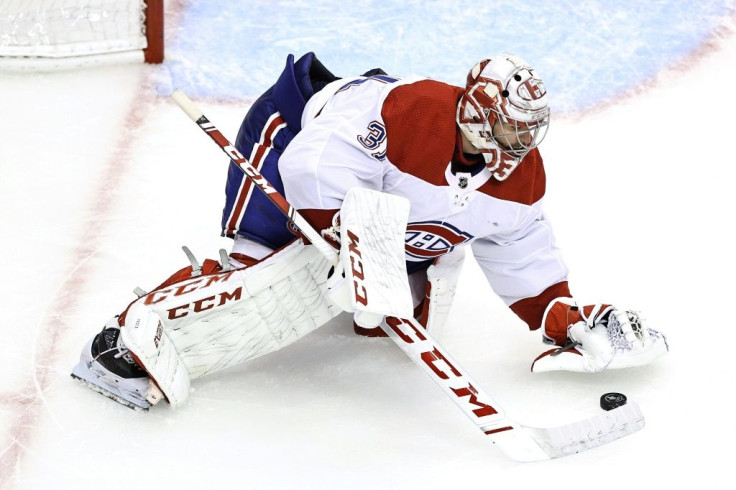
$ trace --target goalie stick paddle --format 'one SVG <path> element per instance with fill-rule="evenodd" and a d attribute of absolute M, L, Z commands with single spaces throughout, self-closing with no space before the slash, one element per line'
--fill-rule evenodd
<path fill-rule="evenodd" d="M 335 266 L 338 262 L 338 256 L 332 246 L 321 237 L 294 208 L 290 206 L 282 194 L 270 184 L 266 178 L 254 167 L 250 163 L 206 117 L 191 100 L 180 89 L 172 91 L 171 97 L 177 104 L 231 159 L 244 173 L 246 177 L 264 193 L 286 216 L 313 245 Z"/>
<path fill-rule="evenodd" d="M 389 317 L 381 325 L 389 336 L 455 403 L 492 442 L 513 459 L 522 462 L 545 460 L 573 454 L 608 443 L 635 432 L 644 427 L 644 417 L 636 404 L 630 403 L 592 417 L 564 425 L 548 428 L 535 428 L 522 425 L 510 419 L 503 408 L 484 391 L 414 319 L 400 319 Z M 178 105 L 215 142 L 299 229 L 307 239 L 335 265 L 339 262 L 336 252 L 324 239 L 248 161 L 217 129 L 182 91 L 176 89 L 171 96 Z"/>

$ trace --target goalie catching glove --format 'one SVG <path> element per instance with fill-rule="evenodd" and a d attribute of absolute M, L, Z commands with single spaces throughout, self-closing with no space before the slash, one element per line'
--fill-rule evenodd
<path fill-rule="evenodd" d="M 538 357 L 532 364 L 531 372 L 540 372 L 560 370 L 580 372 L 597 372 L 606 369 L 619 369 L 647 364 L 668 352 L 668 347 L 665 337 L 658 331 L 645 327 L 641 318 L 636 312 L 623 310 L 610 305 L 598 304 L 579 307 L 572 298 L 557 298 L 550 303 L 545 312 L 542 321 L 545 342 L 556 344 L 558 348 L 549 350 Z"/>

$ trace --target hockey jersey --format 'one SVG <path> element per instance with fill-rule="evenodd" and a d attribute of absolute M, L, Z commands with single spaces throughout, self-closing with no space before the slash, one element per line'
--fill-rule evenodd
<path fill-rule="evenodd" d="M 533 329 L 539 328 L 544 310 L 551 299 L 570 295 L 566 281 L 567 270 L 541 207 L 545 189 L 545 174 L 539 150 L 532 150 L 505 181 L 496 181 L 482 162 L 475 164 L 464 157 L 454 116 L 462 88 L 419 77 L 402 79 L 381 74 L 343 79 L 334 77 L 309 53 L 295 63 L 290 55 L 279 81 L 254 104 L 244 120 L 235 145 L 316 229 L 327 228 L 349 189 L 359 186 L 403 196 L 411 202 L 406 238 L 407 271 L 425 268 L 433 259 L 458 247 L 469 246 L 494 291 Z M 231 164 L 226 190 L 226 202 L 222 219 L 223 235 L 241 235 L 275 250 L 293 238 L 286 219 L 261 193 L 254 191 L 235 165 Z M 314 72 L 316 65 L 326 86 L 314 92 Z"/>
<path fill-rule="evenodd" d="M 484 165 L 464 166 L 452 161 L 461 152 L 454 112 L 463 89 L 428 79 L 399 79 L 381 75 L 333 82 L 308 100 L 301 122 L 302 129 L 282 154 L 279 167 L 287 199 L 319 228 L 325 227 L 349 189 L 360 186 L 404 197 L 412 203 L 406 235 L 406 258 L 409 264 L 431 260 L 460 246 L 469 246 L 494 291 L 533 328 L 538 327 L 545 306 L 553 297 L 570 295 L 566 285 L 567 269 L 555 242 L 552 230 L 541 209 L 545 188 L 545 175 L 541 157 L 537 149 L 529 153 L 515 171 L 504 181 L 496 181 Z"/>

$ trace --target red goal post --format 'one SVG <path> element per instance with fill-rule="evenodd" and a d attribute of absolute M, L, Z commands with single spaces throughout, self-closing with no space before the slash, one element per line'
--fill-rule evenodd
<path fill-rule="evenodd" d="M 13 70 L 40 70 L 114 64 L 132 62 L 162 63 L 164 56 L 164 11 L 163 0 L 1 0 L 0 5 L 0 69 Z"/>

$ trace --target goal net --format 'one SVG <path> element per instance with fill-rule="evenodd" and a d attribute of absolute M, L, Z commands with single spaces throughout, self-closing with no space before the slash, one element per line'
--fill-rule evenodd
<path fill-rule="evenodd" d="M 163 59 L 163 0 L 0 0 L 0 69 L 13 69 L 24 70 L 64 68 L 132 62 L 160 63 Z"/>

